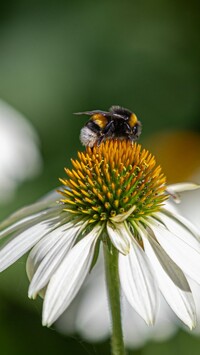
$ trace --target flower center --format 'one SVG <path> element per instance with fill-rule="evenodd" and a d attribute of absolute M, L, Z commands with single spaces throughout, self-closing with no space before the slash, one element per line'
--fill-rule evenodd
<path fill-rule="evenodd" d="M 87 147 L 85 152 L 78 152 L 78 158 L 72 161 L 74 169 L 65 169 L 68 179 L 59 179 L 65 187 L 60 193 L 65 197 L 61 201 L 64 205 L 64 210 L 72 213 L 86 215 L 90 216 L 91 222 L 108 219 L 124 212 L 135 206 L 130 216 L 132 218 L 138 218 L 141 216 L 148 215 L 158 210 L 168 197 L 165 192 L 165 177 L 161 171 L 161 167 L 156 165 L 155 159 L 146 149 L 141 149 L 141 145 L 125 140 L 108 140 L 98 146 L 91 148 Z"/>

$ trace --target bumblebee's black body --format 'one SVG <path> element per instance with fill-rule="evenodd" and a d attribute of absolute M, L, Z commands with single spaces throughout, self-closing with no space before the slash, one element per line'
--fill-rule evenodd
<path fill-rule="evenodd" d="M 127 139 L 133 141 L 137 140 L 141 132 L 141 124 L 134 113 L 127 109 L 119 106 L 112 106 L 108 112 L 103 111 L 99 110 L 89 111 L 77 113 L 78 114 L 84 114 L 92 116 L 90 119 L 82 129 L 81 131 L 80 138 L 83 145 L 92 147 L 96 144 L 99 145 L 103 141 L 107 139 Z"/>

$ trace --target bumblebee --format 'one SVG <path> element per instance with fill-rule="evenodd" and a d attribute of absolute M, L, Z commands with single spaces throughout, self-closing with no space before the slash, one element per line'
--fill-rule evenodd
<path fill-rule="evenodd" d="M 81 143 L 85 146 L 93 147 L 95 144 L 100 145 L 100 143 L 108 139 L 126 139 L 132 141 L 132 142 L 137 140 L 141 133 L 141 124 L 134 113 L 127 109 L 119 106 L 111 106 L 108 112 L 99 110 L 88 111 L 75 113 L 77 115 L 87 115 L 91 116 L 89 120 L 81 130 L 80 137 Z"/>

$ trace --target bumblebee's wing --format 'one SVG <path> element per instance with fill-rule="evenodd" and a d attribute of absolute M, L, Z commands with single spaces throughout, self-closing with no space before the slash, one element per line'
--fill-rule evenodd
<path fill-rule="evenodd" d="M 87 115 L 91 116 L 96 114 L 100 114 L 104 116 L 112 116 L 112 113 L 110 112 L 108 112 L 100 110 L 92 110 L 94 111 L 89 111 L 81 112 L 73 113 L 76 115 Z"/>

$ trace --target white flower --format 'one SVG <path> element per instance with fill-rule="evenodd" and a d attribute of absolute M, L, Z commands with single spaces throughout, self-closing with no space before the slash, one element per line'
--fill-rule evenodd
<path fill-rule="evenodd" d="M 24 117 L 10 106 L 1 100 L 0 101 L 0 203 L 8 201 L 8 199 L 12 197 L 17 185 L 26 179 L 28 179 L 38 173 L 41 167 L 41 159 L 38 147 L 38 138 L 33 128 L 30 123 L 28 123 Z"/>
<path fill-rule="evenodd" d="M 27 272 L 30 280 L 29 297 L 35 298 L 39 292 L 44 296 L 43 313 L 43 324 L 49 326 L 56 321 L 59 317 L 68 307 L 79 291 L 91 269 L 98 252 L 99 242 L 109 248 L 112 244 L 119 252 L 119 274 L 122 291 L 130 305 L 148 325 L 155 323 L 161 294 L 174 312 L 190 329 L 195 327 L 196 321 L 195 305 L 187 277 L 190 277 L 200 285 L 200 251 L 199 232 L 189 221 L 171 209 L 166 201 L 168 197 L 165 191 L 165 178 L 161 172 L 161 167 L 156 167 L 154 157 L 138 145 L 133 145 L 127 141 L 107 141 L 99 146 L 92 149 L 88 148 L 85 153 L 78 153 L 79 160 L 72 161 L 75 169 L 65 171 L 69 178 L 62 181 L 65 186 L 60 193 L 64 196 L 60 203 L 56 203 L 59 196 L 55 193 L 47 198 L 14 214 L 0 225 L 0 238 L 7 241 L 1 246 L 0 257 L 0 266 L 1 272 L 32 248 L 27 261 Z M 194 184 L 168 186 L 168 190 L 177 193 L 184 189 L 197 188 Z"/>

